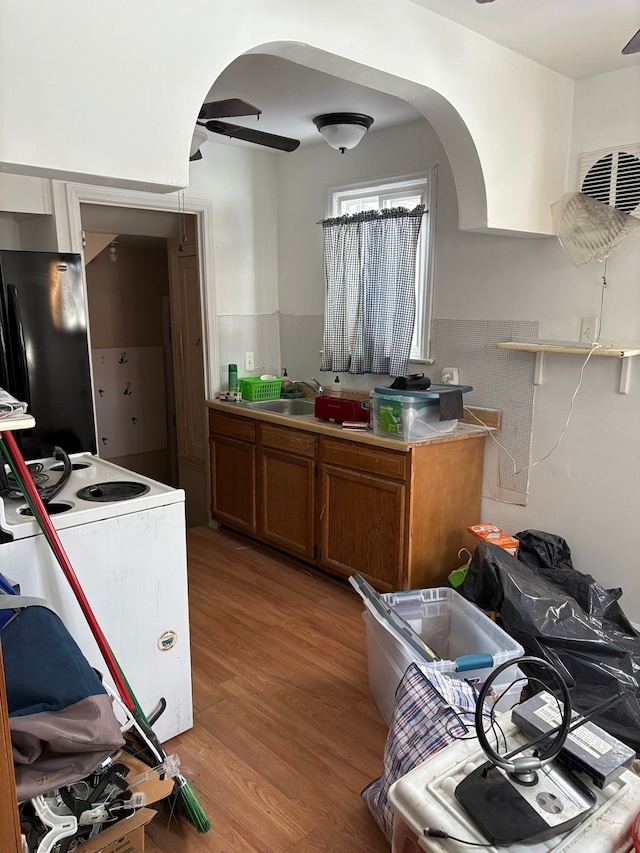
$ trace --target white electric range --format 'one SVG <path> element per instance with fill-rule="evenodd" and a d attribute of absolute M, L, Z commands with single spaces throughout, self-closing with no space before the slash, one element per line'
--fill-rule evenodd
<path fill-rule="evenodd" d="M 74 570 L 112 650 L 144 712 L 149 715 L 163 696 L 168 706 L 153 727 L 162 742 L 193 726 L 187 583 L 184 490 L 175 489 L 87 453 L 70 456 L 73 468 L 69 481 L 49 503 L 49 512 Z M 43 597 L 53 606 L 87 658 L 113 687 L 101 654 L 69 584 L 23 497 L 4 497 L 0 499 L 0 533 L 6 541 L 0 544 L 0 572 L 20 584 L 22 594 Z M 51 458 L 28 463 L 36 483 L 42 475 L 48 477 L 45 487 L 55 483 L 62 473 L 62 464 Z"/>

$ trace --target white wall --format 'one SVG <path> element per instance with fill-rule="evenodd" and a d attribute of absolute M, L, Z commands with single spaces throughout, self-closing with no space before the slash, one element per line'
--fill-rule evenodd
<path fill-rule="evenodd" d="M 0 32 L 0 169 L 53 176 L 84 175 L 95 182 L 169 187 L 187 184 L 187 153 L 198 105 L 219 72 L 240 53 L 268 41 L 301 42 L 301 58 L 329 72 L 343 66 L 345 76 L 407 98 L 429 113 L 455 165 L 458 198 L 465 200 L 465 167 L 477 156 L 487 183 L 487 225 L 534 232 L 549 229 L 548 205 L 563 191 L 573 166 L 568 159 L 570 125 L 573 121 L 573 152 L 640 140 L 638 68 L 577 83 L 574 115 L 572 83 L 404 0 L 298 1 L 294 15 L 285 0 L 247 0 L 240 7 L 223 2 L 113 1 L 105 18 L 100 7 L 72 0 L 18 4 L 1 0 L 3 22 Z M 640 620 L 640 594 L 635 579 L 637 545 L 631 535 L 639 516 L 640 455 L 634 439 L 640 414 L 640 364 L 636 368 L 629 395 L 618 395 L 615 360 L 593 358 L 588 365 L 571 424 L 556 454 L 531 470 L 529 506 L 519 507 L 485 499 L 482 514 L 511 532 L 536 527 L 566 536 L 578 567 L 607 584 L 624 586 L 623 606 L 632 619 Z M 273 227 L 273 200 L 258 191 L 272 185 L 272 155 L 221 154 L 207 164 L 207 144 L 202 177 L 192 169 L 192 192 L 216 199 L 216 285 L 219 311 L 226 317 L 269 317 L 278 304 L 274 289 L 280 264 L 282 310 L 306 316 L 317 309 L 321 271 L 318 257 L 320 182 L 348 177 L 355 160 L 328 161 L 336 152 L 317 146 L 319 178 L 300 172 L 307 154 L 277 164 L 297 171 L 314 193 L 302 210 L 310 229 L 300 245 L 293 240 L 296 222 L 290 217 L 303 186 L 281 171 L 278 179 L 280 228 L 279 258 L 274 258 L 275 237 L 260 230 Z M 576 337 L 580 315 L 598 313 L 602 266 L 574 270 L 553 238 L 531 240 L 459 233 L 453 175 L 442 160 L 437 266 L 436 317 L 537 320 L 543 337 Z M 603 338 L 640 338 L 640 245 L 627 245 L 610 259 Z M 578 357 L 550 357 L 545 384 L 536 390 L 533 459 L 546 454 L 560 436 L 582 363 Z M 373 133 L 360 144 L 362 174 L 391 174 L 430 150 L 432 134 L 405 155 L 393 146 L 375 163 L 371 149 L 379 136 Z M 259 215 L 236 194 L 235 175 L 259 207 Z M 482 227 L 480 207 L 462 218 L 465 227 Z M 460 128 L 460 116 L 469 129 L 474 145 L 461 134 L 458 148 L 451 127 Z M 245 216 L 252 225 L 239 245 L 236 229 Z M 47 133 L 33 134 L 33 103 Z M 270 45 L 272 53 L 288 55 L 283 45 Z M 73 50 L 60 54 L 60 43 L 73 44 Z M 212 44 L 212 32 L 226 35 Z"/>
<path fill-rule="evenodd" d="M 640 67 L 636 66 L 623 70 L 581 80 L 576 83 L 576 88 L 571 146 L 572 160 L 578 153 L 598 150 L 616 144 L 624 145 L 640 142 L 640 110 L 638 106 L 640 95 Z"/>
<path fill-rule="evenodd" d="M 575 567 L 592 574 L 607 587 L 621 586 L 625 592 L 621 604 L 631 619 L 640 622 L 640 589 L 637 583 L 637 543 L 633 534 L 640 517 L 640 456 L 637 445 L 637 422 L 640 417 L 640 363 L 633 362 L 630 394 L 617 393 L 620 366 L 614 358 L 592 358 L 586 368 L 569 427 L 555 453 L 530 470 L 530 493 L 527 508 L 484 499 L 482 520 L 493 521 L 511 533 L 528 528 L 545 530 L 564 536 L 572 549 Z M 440 210 L 449 219 L 448 236 L 439 247 L 436 316 L 538 319 L 542 338 L 577 339 L 580 315 L 599 313 L 604 265 L 597 262 L 581 269 L 574 268 L 554 239 L 525 241 L 463 235 L 455 231 L 455 214 Z M 640 112 L 629 107 L 639 102 L 640 68 L 577 82 L 572 154 L 640 141 Z M 615 342 L 640 339 L 640 240 L 622 247 L 608 259 L 606 295 L 601 340 Z M 576 356 L 548 356 L 544 384 L 536 389 L 531 458 L 535 461 L 548 453 L 561 435 L 584 358 Z M 575 161 L 571 161 L 569 189 L 574 189 Z"/>
<path fill-rule="evenodd" d="M 323 142 L 299 149 L 295 157 L 278 158 L 278 179 L 279 287 L 280 309 L 283 313 L 298 315 L 322 314 L 324 309 L 324 282 L 322 260 L 322 228 L 316 223 L 327 215 L 327 189 L 351 181 L 422 172 L 443 158 L 443 148 L 436 134 L 426 121 L 418 121 L 402 126 L 369 132 L 357 147 L 342 155 Z"/>
<path fill-rule="evenodd" d="M 0 249 L 21 249 L 19 223 L 13 214 L 10 213 L 0 212 Z"/>
<path fill-rule="evenodd" d="M 306 333 L 310 318 L 323 312 L 321 229 L 315 223 L 325 213 L 325 186 L 360 178 L 409 172 L 439 162 L 436 259 L 435 317 L 453 319 L 538 321 L 540 338 L 578 339 L 581 315 L 599 314 L 603 265 L 596 263 L 581 269 L 574 268 L 555 237 L 529 239 L 464 233 L 458 230 L 456 193 L 452 173 L 438 139 L 426 123 L 418 122 L 368 135 L 358 147 L 342 157 L 323 144 L 304 149 L 296 159 L 278 160 L 280 306 L 283 318 L 289 317 L 288 335 L 294 334 L 297 319 Z M 592 357 L 586 368 L 570 424 L 556 452 L 530 470 L 528 506 L 519 506 L 484 497 L 481 520 L 493 521 L 511 533 L 526 529 L 540 529 L 563 536 L 569 542 L 577 569 L 592 574 L 606 586 L 623 586 L 623 607 L 632 620 L 640 622 L 640 589 L 636 583 L 637 544 L 632 534 L 640 517 L 640 457 L 636 438 L 640 412 L 640 358 L 634 366 L 629 395 L 617 393 L 620 365 L 616 359 Z M 637 101 L 640 79 L 636 69 L 580 82 L 574 124 L 576 128 L 575 152 L 600 148 L 620 142 L 640 141 L 640 114 L 630 121 L 628 105 Z M 623 247 L 609 258 L 602 341 L 640 340 L 640 240 Z M 576 356 L 548 356 L 545 383 L 536 389 L 532 438 L 532 462 L 548 453 L 561 435 L 584 358 Z M 495 448 L 487 447 L 483 493 L 490 494 L 495 476 Z M 320 363 L 316 351 L 304 366 Z M 607 121 L 606 134 L 599 123 L 604 110 Z"/>
<path fill-rule="evenodd" d="M 69 180 L 167 191 L 187 184 L 190 137 L 202 100 L 221 71 L 237 56 L 255 49 L 289 58 L 408 99 L 428 117 L 442 138 L 455 171 L 464 227 L 549 232 L 548 202 L 564 184 L 569 143 L 573 82 L 407 0 L 323 0 L 298 0 L 294 6 L 284 0 L 247 0 L 232 4 L 224 0 L 186 0 L 178 4 L 169 0 L 111 0 L 106 16 L 102 5 L 81 0 L 36 0 L 22 4 L 1 0 L 0 43 L 0 170 Z M 34 132 L 34 104 L 38 104 L 38 122 L 47 132 Z"/>
<path fill-rule="evenodd" d="M 216 289 L 217 315 L 258 314 L 273 314 L 278 308 L 276 155 L 254 146 L 241 147 L 224 142 L 211 141 L 202 146 L 203 159 L 190 163 L 190 182 L 185 194 L 190 197 L 207 199 L 213 203 L 213 225 L 215 249 L 214 274 Z"/>
<path fill-rule="evenodd" d="M 216 317 L 208 317 L 211 345 L 217 349 L 218 376 L 211 374 L 215 383 L 213 391 L 227 387 L 229 363 L 237 364 L 239 376 L 278 372 L 280 365 L 280 348 L 278 298 L 276 155 L 252 145 L 240 145 L 223 140 L 212 140 L 202 145 L 203 159 L 190 163 L 190 184 L 186 194 L 190 198 L 205 198 L 213 204 L 213 236 L 214 240 L 213 273 Z M 254 371 L 245 371 L 244 356 L 248 351 L 254 354 Z"/>

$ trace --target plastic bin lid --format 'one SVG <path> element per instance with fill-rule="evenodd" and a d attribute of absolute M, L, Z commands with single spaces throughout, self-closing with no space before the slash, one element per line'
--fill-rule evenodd
<path fill-rule="evenodd" d="M 426 644 L 421 636 L 415 632 L 408 622 L 401 617 L 388 605 L 384 601 L 380 595 L 360 574 L 356 573 L 348 578 L 349 582 L 360 595 L 366 606 L 378 620 L 386 624 L 388 628 L 395 632 L 417 652 L 421 659 L 431 662 L 440 660 L 437 654 Z"/>
<path fill-rule="evenodd" d="M 440 397 L 440 393 L 454 390 L 458 390 L 464 393 L 472 392 L 474 387 L 465 385 L 435 385 L 433 383 L 428 391 L 416 391 L 408 389 L 394 389 L 386 387 L 376 387 L 374 392 L 383 395 L 404 397 L 427 401 L 438 401 Z"/>

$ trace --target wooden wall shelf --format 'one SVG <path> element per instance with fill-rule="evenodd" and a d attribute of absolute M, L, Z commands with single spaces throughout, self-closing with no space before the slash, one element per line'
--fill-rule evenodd
<path fill-rule="evenodd" d="M 612 357 L 620 359 L 620 372 L 619 393 L 625 394 L 629 392 L 631 358 L 640 355 L 640 344 L 604 344 L 599 347 L 595 348 L 584 342 L 536 339 L 524 339 L 497 343 L 497 348 L 506 350 L 532 352 L 536 354 L 536 359 L 534 381 L 534 385 L 542 385 L 544 380 L 544 362 L 546 353 L 588 356 L 591 352 L 593 357 Z"/>

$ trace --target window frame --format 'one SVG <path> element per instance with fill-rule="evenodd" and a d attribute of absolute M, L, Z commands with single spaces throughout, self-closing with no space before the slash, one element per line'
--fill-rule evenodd
<path fill-rule="evenodd" d="M 428 218 L 427 226 L 420 229 L 416 295 L 416 315 L 414 335 L 410 356 L 410 362 L 431 364 L 435 361 L 431 356 L 431 326 L 432 322 L 435 260 L 437 165 L 433 165 L 421 173 L 408 175 L 365 179 L 328 187 L 327 217 L 341 217 L 341 204 L 349 200 L 375 195 L 389 201 L 410 195 L 414 190 L 422 195 L 425 206 L 425 214 Z M 418 291 L 418 282 L 422 285 Z"/>

